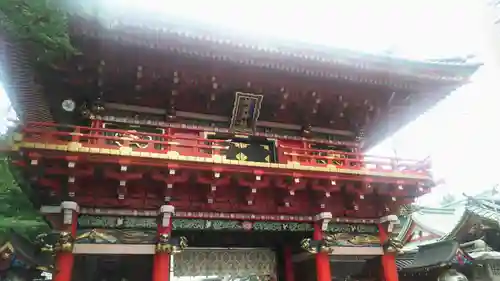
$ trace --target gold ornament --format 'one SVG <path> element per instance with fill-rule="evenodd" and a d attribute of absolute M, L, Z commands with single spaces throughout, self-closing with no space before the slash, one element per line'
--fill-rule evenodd
<path fill-rule="evenodd" d="M 310 238 L 306 238 L 301 241 L 301 247 L 308 252 L 314 254 L 322 253 L 326 253 L 330 254 L 334 252 L 334 248 L 337 244 L 335 235 L 325 235 L 322 240 L 314 240 Z"/>
<path fill-rule="evenodd" d="M 151 141 L 154 139 L 150 136 L 138 135 L 136 130 L 127 130 L 127 132 L 122 134 L 123 133 L 115 133 L 115 137 L 118 137 L 124 141 L 129 141 L 129 146 L 143 149 L 147 148 L 149 144 L 147 141 Z M 123 143 L 120 141 L 115 141 L 115 142 L 119 147 L 123 147 Z M 138 142 L 142 140 L 145 142 Z"/>
<path fill-rule="evenodd" d="M 0 259 L 7 260 L 11 258 L 13 253 L 10 249 L 8 249 L 6 250 L 1 252 L 0 257 Z"/>
<path fill-rule="evenodd" d="M 69 232 L 60 232 L 59 235 L 58 239 L 54 246 L 55 253 L 56 252 L 71 252 L 73 251 L 74 239 L 71 233 Z"/>
<path fill-rule="evenodd" d="M 55 250 L 54 249 L 54 245 L 48 242 L 47 243 L 48 235 L 47 233 L 43 233 L 38 235 L 37 235 L 35 239 L 35 243 L 39 246 L 40 252 L 42 252 L 54 254 Z"/>
<path fill-rule="evenodd" d="M 171 239 L 169 234 L 160 234 L 158 241 L 156 245 L 155 250 L 157 253 L 166 253 L 174 255 L 183 252 L 188 245 L 187 238 L 185 237 L 180 237 L 178 238 L 179 240 L 177 244 L 173 244 L 171 243 Z"/>
<path fill-rule="evenodd" d="M 384 253 L 389 254 L 402 254 L 405 252 L 401 249 L 403 248 L 403 244 L 398 240 L 394 238 L 389 238 L 383 243 L 382 247 L 383 246 Z"/>
<path fill-rule="evenodd" d="M 99 240 L 106 241 L 104 242 L 111 243 L 116 243 L 116 238 L 110 235 L 100 232 L 96 229 L 92 229 L 91 231 L 84 233 L 80 235 L 75 238 L 75 242 L 78 241 L 85 239 L 88 239 L 90 242 L 95 243 Z"/>

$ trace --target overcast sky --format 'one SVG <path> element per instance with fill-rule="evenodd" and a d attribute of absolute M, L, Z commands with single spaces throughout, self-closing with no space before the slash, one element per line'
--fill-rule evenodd
<path fill-rule="evenodd" d="M 498 105 L 500 101 L 499 93 L 500 87 L 498 78 L 500 74 L 498 63 L 498 52 L 493 52 L 500 47 L 497 41 L 500 37 L 500 30 L 493 28 L 492 19 L 496 12 L 479 1 L 461 0 L 463 5 L 461 9 L 474 11 L 456 19 L 444 17 L 440 20 L 453 22 L 455 30 L 461 30 L 462 38 L 457 40 L 463 42 L 447 42 L 447 38 L 435 38 L 434 43 L 452 51 L 456 44 L 463 44 L 460 48 L 464 50 L 469 49 L 486 63 L 471 79 L 471 83 L 455 91 L 444 101 L 399 132 L 392 138 L 387 140 L 374 149 L 374 153 L 389 154 L 391 150 L 396 150 L 398 155 L 402 157 L 421 157 L 428 154 L 432 157 L 435 177 L 445 180 L 445 184 L 435 189 L 431 194 L 420 199 L 421 204 L 437 205 L 443 195 L 448 193 L 473 195 L 500 183 L 497 165 L 500 154 L 498 147 L 500 140 L 499 128 L 500 112 Z"/>
<path fill-rule="evenodd" d="M 497 148 L 500 139 L 496 128 L 500 115 L 498 94 L 500 89 L 496 81 L 500 75 L 491 51 L 490 25 L 485 16 L 485 4 L 476 0 L 348 0 L 273 1 L 256 0 L 244 3 L 230 0 L 214 0 L 210 1 L 188 0 L 179 1 L 174 5 L 165 5 L 165 1 L 109 0 L 101 10 L 101 14 L 119 9 L 115 5 L 144 15 L 148 13 L 166 17 L 170 14 L 201 22 L 232 28 L 236 31 L 242 31 L 285 39 L 296 39 L 321 44 L 375 53 L 389 51 L 395 54 L 416 59 L 461 56 L 475 54 L 487 63 L 473 78 L 473 82 L 454 93 L 447 99 L 392 138 L 376 148 L 374 152 L 391 155 L 395 149 L 400 157 L 424 158 L 429 155 L 434 159 L 435 175 L 446 180 L 447 185 L 437 189 L 421 202 L 436 203 L 445 192 L 473 194 L 500 181 L 495 174 L 496 159 L 500 159 L 500 152 Z M 0 89 L 0 113 L 7 112 L 8 104 L 5 94 Z"/>

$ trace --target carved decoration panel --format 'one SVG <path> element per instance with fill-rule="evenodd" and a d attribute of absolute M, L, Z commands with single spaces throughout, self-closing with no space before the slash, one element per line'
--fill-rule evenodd
<path fill-rule="evenodd" d="M 184 252 L 175 256 L 174 261 L 174 276 L 231 276 L 236 277 L 259 276 L 275 276 L 276 258 L 274 251 L 266 249 L 240 249 L 236 250 L 228 249 L 192 249 Z"/>

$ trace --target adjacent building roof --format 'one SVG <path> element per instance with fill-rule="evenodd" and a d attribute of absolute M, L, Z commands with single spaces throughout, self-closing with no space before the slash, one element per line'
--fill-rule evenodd
<path fill-rule="evenodd" d="M 420 271 L 428 271 L 437 268 L 453 265 L 465 265 L 471 263 L 472 259 L 468 254 L 461 250 L 458 242 L 453 240 L 447 240 L 420 246 L 417 251 L 412 251 L 398 257 L 396 263 L 401 273 L 408 273 Z"/>
<path fill-rule="evenodd" d="M 419 207 L 412 207 L 410 211 L 405 208 L 400 219 L 401 223 L 396 237 L 405 243 L 405 254 L 398 256 L 396 261 L 400 274 L 411 274 L 431 270 L 438 267 L 470 264 L 474 261 L 480 263 L 490 260 L 496 260 L 500 259 L 500 254 L 496 252 L 483 240 L 487 237 L 472 241 L 467 241 L 474 236 L 469 235 L 472 228 L 482 224 L 487 224 L 494 227 L 500 227 L 500 195 L 493 189 L 472 197 L 465 196 L 439 208 Z M 429 238 L 411 242 L 411 236 L 420 233 L 427 232 Z"/>
<path fill-rule="evenodd" d="M 462 240 L 469 231 L 471 227 L 475 227 L 477 223 L 485 222 L 497 228 L 500 226 L 500 205 L 490 198 L 491 199 L 487 199 L 471 197 L 468 198 L 465 210 L 462 214 L 459 221 L 456 224 L 448 233 L 441 238 L 442 240 L 451 239 L 455 239 Z"/>
<path fill-rule="evenodd" d="M 466 253 L 462 250 L 458 242 L 453 240 L 449 240 L 434 243 L 422 246 L 414 250 L 406 252 L 402 255 L 398 255 L 396 259 L 396 264 L 400 275 L 413 275 L 426 274 L 430 271 L 445 267 L 459 267 L 473 264 L 473 259 Z M 378 276 L 380 268 L 380 262 L 381 256 L 367 260 L 360 276 Z"/>
<path fill-rule="evenodd" d="M 460 219 L 464 209 L 464 205 L 460 205 L 454 208 L 450 207 L 442 208 L 438 208 L 420 207 L 410 214 L 405 214 L 400 217 L 400 222 L 399 231 L 396 236 L 399 240 L 404 242 L 407 247 L 414 247 L 424 243 L 436 241 L 441 237 L 447 234 L 452 229 L 453 229 Z"/>
<path fill-rule="evenodd" d="M 476 196 L 470 197 L 465 196 L 452 202 L 437 208 L 420 207 L 409 215 L 404 214 L 400 220 L 402 223 L 397 238 L 406 243 L 405 247 L 411 249 L 423 244 L 457 238 L 457 234 L 461 231 L 464 226 L 471 226 L 472 219 L 479 220 L 484 220 L 498 224 L 500 221 L 500 195 L 493 189 L 484 192 Z M 412 236 L 420 234 L 424 234 L 422 238 L 412 242 Z M 459 242 L 467 242 L 459 240 Z"/>

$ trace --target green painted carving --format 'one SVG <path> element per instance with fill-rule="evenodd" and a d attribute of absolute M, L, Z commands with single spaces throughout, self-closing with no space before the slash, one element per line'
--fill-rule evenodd
<path fill-rule="evenodd" d="M 127 228 L 137 228 L 146 229 L 157 228 L 157 223 L 155 218 L 133 217 L 125 217 L 127 218 L 123 218 L 122 226 L 120 227 Z M 119 219 L 118 222 L 120 222 Z"/>
<path fill-rule="evenodd" d="M 253 230 L 260 231 L 312 231 L 313 229 L 312 225 L 308 223 L 299 223 L 293 222 L 289 223 L 275 222 L 255 222 L 253 225 Z"/>
<path fill-rule="evenodd" d="M 116 217 L 97 216 L 93 216 L 81 215 L 78 219 L 78 224 L 80 228 L 115 228 L 117 219 Z"/>
<path fill-rule="evenodd" d="M 220 220 L 215 220 L 213 221 L 207 221 L 207 226 L 208 226 L 215 230 L 234 230 L 243 229 L 242 224 L 242 223 L 238 221 Z"/>
<path fill-rule="evenodd" d="M 101 216 L 81 215 L 78 219 L 78 223 L 80 228 L 128 228 L 151 229 L 156 229 L 157 227 L 156 219 L 148 217 L 121 217 L 105 216 Z"/>
<path fill-rule="evenodd" d="M 267 222 L 263 221 L 249 222 L 234 220 L 216 220 L 194 219 L 172 219 L 172 230 L 227 230 L 282 231 L 313 231 L 312 225 L 308 223 L 286 222 Z M 96 228 L 109 229 L 113 228 L 124 229 L 156 229 L 157 225 L 155 218 L 147 217 L 125 217 L 103 216 L 82 215 L 78 217 L 79 228 L 83 229 L 88 228 Z"/>
<path fill-rule="evenodd" d="M 253 230 L 260 231 L 279 231 L 283 230 L 283 223 L 275 222 L 255 222 L 252 227 Z"/>
<path fill-rule="evenodd" d="M 205 229 L 205 220 L 197 219 L 174 219 L 172 222 L 172 228 L 173 230 L 186 229 Z"/>
<path fill-rule="evenodd" d="M 172 226 L 173 230 L 179 230 L 183 229 L 194 230 L 239 230 L 243 229 L 241 222 L 237 221 L 225 220 L 213 220 L 191 219 L 173 219 Z"/>
<path fill-rule="evenodd" d="M 369 234 L 378 233 L 378 229 L 377 225 L 373 224 L 345 224 L 329 223 L 326 232 L 337 233 L 362 233 Z"/>
<path fill-rule="evenodd" d="M 314 229 L 312 224 L 308 223 L 285 223 L 284 226 L 284 230 L 293 231 L 313 231 Z"/>

